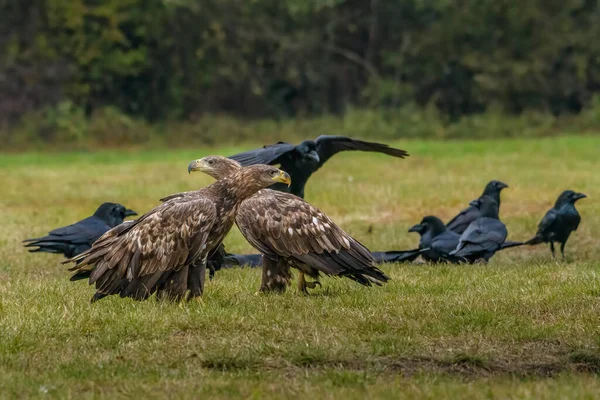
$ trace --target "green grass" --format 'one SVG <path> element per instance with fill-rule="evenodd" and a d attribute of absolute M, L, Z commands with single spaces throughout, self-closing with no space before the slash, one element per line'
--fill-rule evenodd
<path fill-rule="evenodd" d="M 306 199 L 326 212 L 345 229 L 373 250 L 400 249 L 416 246 L 418 237 L 405 231 L 428 213 L 447 219 L 480 193 L 488 179 L 501 179 L 511 186 L 503 194 L 501 214 L 513 240 L 528 239 L 535 231 L 537 223 L 563 189 L 570 188 L 589 194 L 578 206 L 584 220 L 567 247 L 570 263 L 553 262 L 546 247 L 511 249 L 497 255 L 488 266 L 391 265 L 383 267 L 393 280 L 382 288 L 363 288 L 348 280 L 323 278 L 323 287 L 305 298 L 292 290 L 283 295 L 255 296 L 260 277 L 259 270 L 241 269 L 222 271 L 205 289 L 204 303 L 181 305 L 152 301 L 139 303 L 112 297 L 90 305 L 93 289 L 82 282 L 70 283 L 58 256 L 26 253 L 20 241 L 85 217 L 102 201 L 117 201 L 142 212 L 154 206 L 160 196 L 209 184 L 210 178 L 185 172 L 189 160 L 211 153 L 229 154 L 240 148 L 185 150 L 159 152 L 33 153 L 0 155 L 0 397 L 120 397 L 311 398 L 443 398 L 537 398 L 594 397 L 600 389 L 600 244 L 600 158 L 600 138 L 575 136 L 537 140 L 454 142 L 403 141 L 395 143 L 413 154 L 407 161 L 368 154 L 344 154 L 335 157 L 309 181 Z M 226 240 L 227 249 L 239 253 L 253 251 L 236 230 Z"/>

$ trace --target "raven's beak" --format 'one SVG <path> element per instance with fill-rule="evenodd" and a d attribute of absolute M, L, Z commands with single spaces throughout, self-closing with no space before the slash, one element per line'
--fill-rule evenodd
<path fill-rule="evenodd" d="M 281 170 L 279 170 L 279 174 L 273 177 L 272 180 L 283 183 L 288 185 L 288 187 L 290 186 L 291 182 L 291 178 L 288 173 L 285 172 Z"/>
<path fill-rule="evenodd" d="M 320 158 L 318 154 L 315 150 L 311 150 L 307 155 L 311 160 L 312 161 L 317 164 L 320 162 Z"/>
<path fill-rule="evenodd" d="M 202 159 L 198 159 L 193 161 L 188 165 L 188 173 L 189 173 L 197 171 L 201 171 Z"/>
<path fill-rule="evenodd" d="M 422 224 L 417 224 L 413 226 L 407 231 L 410 232 L 414 232 L 421 233 L 423 229 L 424 228 Z"/>
<path fill-rule="evenodd" d="M 471 201 L 469 204 L 469 205 L 474 207 L 479 208 L 480 204 L 479 199 L 478 199 Z"/>
<path fill-rule="evenodd" d="M 124 214 L 126 218 L 127 217 L 132 216 L 136 216 L 139 214 L 133 210 L 129 209 L 126 209 Z"/>
<path fill-rule="evenodd" d="M 506 184 L 502 182 L 498 182 L 497 184 L 497 188 L 500 190 L 505 189 L 503 188 L 507 188 L 510 187 Z"/>
<path fill-rule="evenodd" d="M 578 193 L 574 196 L 574 200 L 578 200 L 580 199 L 587 198 L 587 195 L 582 193 Z"/>

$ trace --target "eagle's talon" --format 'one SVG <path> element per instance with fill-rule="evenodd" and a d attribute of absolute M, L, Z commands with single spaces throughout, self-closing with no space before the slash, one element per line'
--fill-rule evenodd
<path fill-rule="evenodd" d="M 316 288 L 316 286 L 322 287 L 321 283 L 318 281 L 314 281 L 312 282 L 306 282 L 306 287 L 312 289 Z"/>
<path fill-rule="evenodd" d="M 317 285 L 321 287 L 321 283 L 317 280 L 310 282 L 306 281 L 305 276 L 306 275 L 302 272 L 299 273 L 298 282 L 298 286 L 299 292 L 308 295 L 308 288 L 312 289 L 316 288 Z"/>

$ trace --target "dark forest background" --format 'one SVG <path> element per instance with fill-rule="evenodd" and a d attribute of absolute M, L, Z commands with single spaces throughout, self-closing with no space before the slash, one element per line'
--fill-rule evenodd
<path fill-rule="evenodd" d="M 379 121 L 383 136 L 441 136 L 480 136 L 473 127 L 503 125 L 497 115 L 512 122 L 503 130 L 517 135 L 533 126 L 540 127 L 540 135 L 564 120 L 572 127 L 577 115 L 584 115 L 582 129 L 600 128 L 600 6 L 596 0 L 155 0 L 0 0 L 0 132 L 6 143 L 21 143 L 34 140 L 71 142 L 90 135 L 111 143 L 145 141 L 147 133 L 189 129 L 188 135 L 199 135 L 208 140 L 211 127 L 232 135 L 248 126 L 227 130 L 223 117 L 261 122 L 253 131 L 266 130 L 264 120 L 274 120 L 278 130 L 292 119 L 304 130 L 313 131 L 321 125 L 298 121 L 323 118 L 325 130 L 335 126 L 335 115 L 350 130 L 364 120 Z M 452 126 L 462 126 L 465 132 L 452 134 Z"/>

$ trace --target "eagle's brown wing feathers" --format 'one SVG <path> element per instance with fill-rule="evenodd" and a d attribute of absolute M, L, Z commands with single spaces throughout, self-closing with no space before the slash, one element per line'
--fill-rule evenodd
<path fill-rule="evenodd" d="M 236 223 L 247 240 L 267 257 L 276 258 L 293 258 L 329 275 L 346 276 L 368 285 L 371 281 L 368 277 L 384 282 L 390 279 L 376 267 L 372 255 L 365 247 L 341 229 L 325 214 L 300 198 L 290 194 L 266 189 L 243 202 L 239 208 Z"/>
<path fill-rule="evenodd" d="M 176 277 L 187 282 L 188 268 L 195 260 L 207 253 L 207 240 L 217 214 L 214 204 L 211 200 L 199 197 L 176 198 L 160 205 L 137 220 L 120 225 L 104 234 L 90 249 L 69 261 L 80 261 L 71 271 L 91 270 L 89 283 L 97 286 L 99 298 L 109 294 L 117 294 L 138 298 L 148 296 L 161 287 L 168 292 L 181 292 L 183 282 L 178 282 L 176 291 L 168 283 Z M 180 276 L 173 275 L 181 271 Z M 183 285 L 183 294 L 187 289 Z"/>

